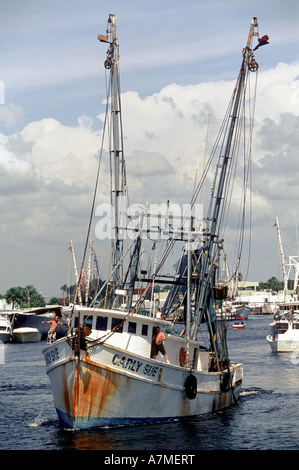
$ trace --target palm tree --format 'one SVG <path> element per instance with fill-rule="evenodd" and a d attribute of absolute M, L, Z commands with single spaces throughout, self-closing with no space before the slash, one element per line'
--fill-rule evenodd
<path fill-rule="evenodd" d="M 24 298 L 24 296 L 23 289 L 20 287 L 12 287 L 6 292 L 5 297 L 5 298 L 8 303 L 12 303 L 12 308 L 19 307 L 21 304 Z"/>

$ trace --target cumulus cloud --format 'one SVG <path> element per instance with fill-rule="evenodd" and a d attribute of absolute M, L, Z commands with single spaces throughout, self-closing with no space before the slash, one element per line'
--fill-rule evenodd
<path fill-rule="evenodd" d="M 0 144 L 0 178 L 1 182 L 0 189 L 0 194 L 4 195 L 17 194 L 22 194 L 34 190 L 36 181 L 35 179 L 34 168 L 32 164 L 24 159 L 16 155 L 5 147 L 3 144 Z"/>
<path fill-rule="evenodd" d="M 86 125 L 86 118 L 79 118 L 79 125 L 76 127 L 65 126 L 54 119 L 46 119 L 28 124 L 20 133 L 24 142 L 32 144 L 30 158 L 36 169 L 38 176 L 50 181 L 54 179 L 60 179 L 67 184 L 71 184 L 77 180 L 89 185 L 92 173 L 95 172 L 97 163 L 96 157 L 99 150 L 100 139 L 98 134 L 90 129 L 90 126 Z"/>

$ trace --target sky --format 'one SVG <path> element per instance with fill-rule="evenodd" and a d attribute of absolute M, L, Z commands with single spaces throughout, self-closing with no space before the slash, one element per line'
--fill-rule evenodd
<path fill-rule="evenodd" d="M 258 50 L 255 55 L 259 68 L 253 144 L 252 209 L 250 250 L 246 246 L 243 268 L 248 280 L 265 281 L 273 276 L 282 278 L 274 217 L 278 216 L 285 256 L 297 255 L 298 198 L 299 162 L 298 156 L 299 134 L 299 3 L 295 0 L 210 1 L 192 0 L 185 2 L 174 0 L 125 0 L 64 0 L 0 0 L 1 13 L 0 22 L 0 205 L 1 212 L 0 231 L 0 293 L 4 294 L 10 287 L 32 285 L 48 299 L 62 294 L 60 287 L 73 281 L 69 245 L 72 239 L 78 264 L 80 264 L 86 237 L 101 141 L 106 92 L 104 63 L 107 46 L 97 40 L 98 34 L 105 34 L 109 13 L 117 15 L 117 35 L 120 48 L 120 66 L 125 153 L 129 187 L 134 201 L 144 204 L 150 202 L 159 204 L 167 200 L 189 202 L 196 169 L 202 164 L 206 145 L 210 149 L 231 95 L 241 63 L 242 50 L 246 43 L 252 17 L 258 18 L 260 36 L 268 34 L 270 44 Z M 107 249 L 93 230 L 91 234 L 101 269 L 104 274 L 107 268 Z M 99 187 L 99 203 L 109 198 L 107 184 L 107 164 L 104 160 L 103 165 L 106 176 Z"/>

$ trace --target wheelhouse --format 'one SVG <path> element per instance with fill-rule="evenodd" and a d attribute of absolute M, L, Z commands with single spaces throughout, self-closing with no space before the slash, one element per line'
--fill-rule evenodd
<path fill-rule="evenodd" d="M 186 340 L 179 335 L 180 334 L 172 329 L 172 323 L 159 318 L 137 314 L 128 314 L 124 311 L 101 309 L 93 309 L 76 306 L 72 315 L 70 325 L 70 334 L 74 333 L 77 328 L 82 328 L 90 346 L 94 343 L 99 343 L 103 342 L 118 349 L 146 357 L 151 358 L 152 341 L 156 328 L 159 327 L 164 332 L 166 339 L 165 344 L 166 352 L 171 364 L 182 366 L 186 366 Z M 192 360 L 195 369 L 200 370 L 208 370 L 211 363 L 211 355 L 205 346 L 197 341 L 190 341 L 189 346 L 189 355 Z M 162 356 L 157 356 L 157 360 L 163 360 Z"/>

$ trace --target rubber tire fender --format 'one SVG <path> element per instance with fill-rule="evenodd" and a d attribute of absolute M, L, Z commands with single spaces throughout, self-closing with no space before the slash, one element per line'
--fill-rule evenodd
<path fill-rule="evenodd" d="M 186 379 L 184 386 L 184 388 L 187 398 L 191 400 L 196 398 L 197 392 L 197 381 L 196 377 L 193 374 L 189 374 Z"/>

